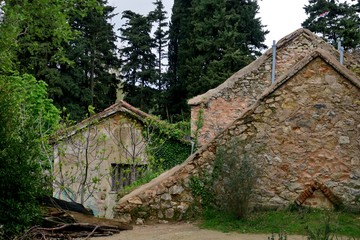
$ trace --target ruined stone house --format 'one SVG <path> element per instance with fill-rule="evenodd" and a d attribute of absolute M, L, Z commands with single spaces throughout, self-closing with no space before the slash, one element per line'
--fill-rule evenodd
<path fill-rule="evenodd" d="M 145 113 L 123 101 L 120 101 L 101 112 L 92 116 L 76 125 L 69 128 L 62 132 L 54 143 L 54 190 L 53 195 L 60 199 L 82 203 L 86 207 L 91 209 L 96 216 L 104 216 L 112 219 L 112 209 L 117 198 L 117 192 L 122 188 L 129 185 L 139 177 L 142 168 L 146 167 L 147 161 L 147 157 L 145 152 L 146 142 L 142 134 L 143 120 L 149 116 Z"/>
<path fill-rule="evenodd" d="M 197 134 L 201 148 L 181 164 L 166 172 L 154 180 L 119 200 L 115 208 L 115 217 L 128 222 L 158 221 L 183 219 L 199 203 L 199 199 L 193 195 L 189 183 L 193 176 L 201 176 L 211 172 L 218 147 L 225 146 L 236 137 L 243 154 L 238 157 L 240 162 L 246 154 L 262 171 L 257 181 L 252 201 L 254 207 L 273 208 L 285 207 L 291 204 L 318 206 L 331 208 L 340 204 L 352 209 L 360 209 L 360 78 L 352 71 L 358 60 L 345 56 L 344 65 L 340 64 L 337 50 L 306 29 L 299 29 L 277 42 L 276 73 L 276 82 L 271 85 L 271 49 L 252 63 L 232 76 L 218 87 L 190 100 L 193 129 Z M 195 129 L 200 112 L 204 121 L 202 129 Z"/>

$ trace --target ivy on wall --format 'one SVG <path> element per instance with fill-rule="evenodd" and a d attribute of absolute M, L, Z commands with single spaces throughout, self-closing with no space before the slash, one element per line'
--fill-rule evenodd
<path fill-rule="evenodd" d="M 185 140 L 186 136 L 188 136 L 190 132 L 190 122 L 179 122 L 175 124 L 171 124 L 166 122 L 157 120 L 149 119 L 146 124 L 147 126 L 151 125 L 154 130 L 152 133 L 149 150 L 150 155 L 154 158 L 153 167 L 157 170 L 166 170 L 184 162 L 191 153 L 191 142 Z"/>
<path fill-rule="evenodd" d="M 175 166 L 184 162 L 191 153 L 191 144 L 189 143 L 172 138 L 169 138 L 163 145 L 154 155 L 155 159 L 160 159 L 163 169 L 169 169 Z"/>

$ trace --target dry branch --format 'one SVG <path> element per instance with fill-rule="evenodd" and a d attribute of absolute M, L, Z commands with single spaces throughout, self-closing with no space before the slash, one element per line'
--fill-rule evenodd
<path fill-rule="evenodd" d="M 22 239 L 62 239 L 83 238 L 87 239 L 91 237 L 106 236 L 112 235 L 124 230 L 131 230 L 132 226 L 120 222 L 115 220 L 96 217 L 82 213 L 60 209 L 53 207 L 43 207 L 43 222 L 42 226 L 34 227 L 30 229 Z"/>

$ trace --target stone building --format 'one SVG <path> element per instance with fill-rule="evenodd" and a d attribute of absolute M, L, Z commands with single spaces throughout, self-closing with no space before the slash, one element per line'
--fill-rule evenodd
<path fill-rule="evenodd" d="M 234 74 L 219 86 L 189 100 L 188 103 L 191 107 L 191 127 L 192 133 L 197 139 L 199 146 L 203 145 L 212 139 L 242 114 L 246 108 L 250 107 L 256 100 L 272 83 L 271 74 L 272 76 L 272 49 L 269 49 L 259 58 L 244 68 Z M 277 79 L 302 59 L 316 49 L 322 49 L 326 51 L 335 58 L 339 59 L 339 52 L 334 48 L 319 37 L 305 29 L 300 29 L 279 40 L 276 46 L 276 56 L 275 79 Z M 351 56 L 346 56 L 345 65 L 349 68 L 353 67 L 355 63 Z M 199 121 L 201 121 L 201 128 L 199 128 Z"/>
<path fill-rule="evenodd" d="M 339 52 L 306 29 L 300 29 L 278 41 L 276 63 L 276 82 L 271 85 L 271 50 L 231 77 L 218 87 L 188 101 L 192 108 L 193 125 L 200 112 L 203 116 L 203 128 L 197 130 L 201 147 L 182 164 L 177 166 L 121 199 L 115 206 L 115 217 L 130 222 L 177 220 L 185 218 L 201 200 L 192 194 L 190 183 L 192 177 L 211 173 L 215 157 L 219 146 L 227 146 L 235 137 L 242 154 L 237 157 L 241 162 L 246 154 L 262 171 L 257 180 L 252 202 L 255 207 L 274 208 L 285 207 L 291 204 L 331 207 L 341 204 L 352 209 L 360 209 L 360 85 L 359 76 L 349 69 L 357 68 L 356 61 L 349 56 L 345 57 L 344 65 L 339 64 Z"/>
<path fill-rule="evenodd" d="M 123 101 L 121 101 L 100 112 L 61 133 L 53 143 L 54 151 L 54 189 L 53 196 L 61 199 L 81 203 L 86 207 L 91 209 L 96 216 L 104 216 L 112 219 L 113 211 L 113 207 L 117 198 L 117 194 L 118 190 L 132 183 L 141 173 L 141 168 L 146 167 L 147 161 L 147 157 L 145 151 L 146 140 L 143 138 L 142 131 L 143 122 L 149 115 Z"/>

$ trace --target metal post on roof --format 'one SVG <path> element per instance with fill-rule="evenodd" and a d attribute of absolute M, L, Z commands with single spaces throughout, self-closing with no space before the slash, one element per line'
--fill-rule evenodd
<path fill-rule="evenodd" d="M 344 57 L 344 48 L 342 47 L 340 47 L 340 64 L 343 65 Z"/>
<path fill-rule="evenodd" d="M 340 54 L 340 64 L 343 65 L 344 55 L 344 49 L 341 44 L 342 39 L 340 38 L 337 39 L 338 43 L 338 50 Z"/>
<path fill-rule="evenodd" d="M 275 73 L 276 57 L 276 45 L 275 40 L 273 40 L 272 51 L 273 49 L 272 54 L 273 52 L 272 56 L 273 54 L 272 63 L 272 77 L 271 75 L 272 85 L 275 81 Z"/>

